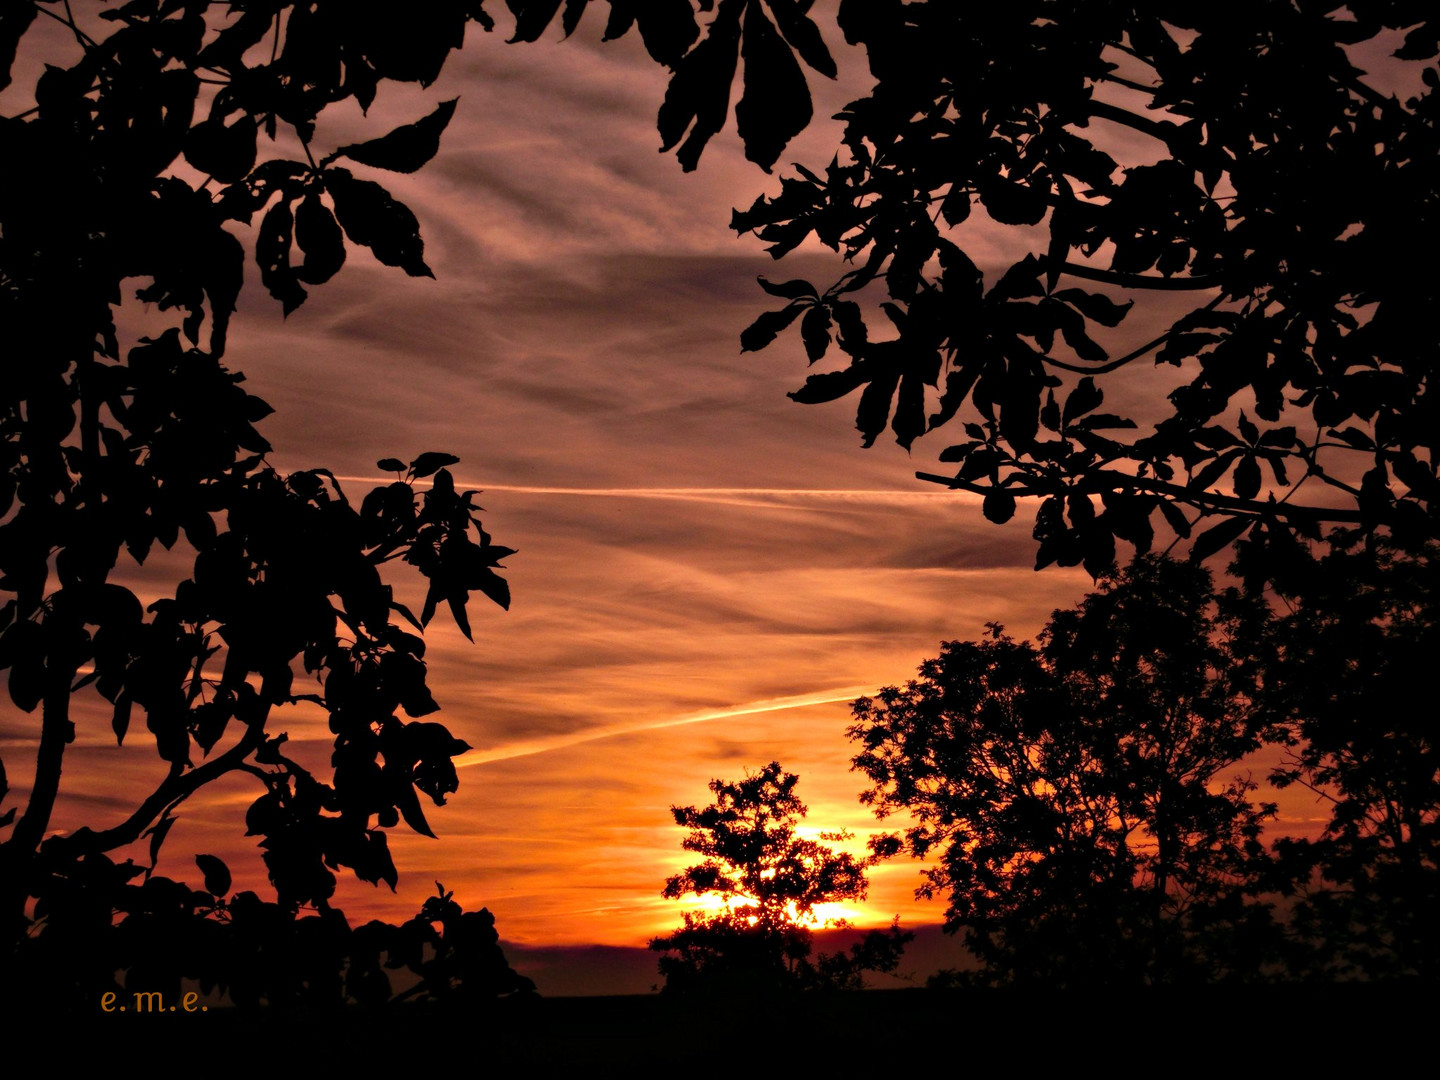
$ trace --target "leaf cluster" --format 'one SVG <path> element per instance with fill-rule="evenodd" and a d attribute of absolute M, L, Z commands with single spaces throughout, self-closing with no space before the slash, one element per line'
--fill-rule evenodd
<path fill-rule="evenodd" d="M 904 448 L 929 431 L 960 421 L 968 438 L 940 454 L 957 472 L 921 477 L 984 496 L 986 517 L 1007 521 L 1019 497 L 1036 499 L 1037 566 L 1083 564 L 1096 576 L 1113 561 L 1116 539 L 1149 551 L 1157 525 L 1182 537 L 1210 518 L 1194 547 L 1205 558 L 1247 533 L 1259 539 L 1317 536 L 1323 524 L 1350 523 L 1410 538 L 1434 536 L 1435 453 L 1428 391 L 1436 349 L 1433 278 L 1398 267 L 1394 252 L 1425 246 L 1437 228 L 1436 31 L 1431 11 L 1418 3 L 1298 4 L 1293 3 L 1097 5 L 1076 0 L 1030 0 L 1001 7 L 843 0 L 837 19 L 848 43 L 865 47 L 875 88 L 845 108 L 842 145 L 824 170 L 795 165 L 778 192 L 734 213 L 733 229 L 756 234 L 778 260 L 812 235 L 852 264 L 828 289 L 800 280 L 763 288 L 791 301 L 742 333 L 742 348 L 761 348 L 800 316 L 804 350 L 813 365 L 839 344 L 840 367 L 811 375 L 793 399 L 824 403 L 859 391 L 855 423 L 868 447 L 888 428 Z M 1345 49 L 1404 29 L 1397 60 L 1423 66 L 1423 90 L 1405 102 L 1372 89 Z M 1118 414 L 1100 413 L 1103 389 L 1145 359 L 1174 370 L 1169 396 Z M 965 249 L 968 226 L 982 213 L 1032 250 L 996 274 L 984 273 Z M 1166 329 L 1141 346 L 1113 347 L 1137 298 L 1147 297 Z M 1153 163 L 1131 165 L 1110 156 L 1118 137 L 1144 145 Z M 883 331 L 860 304 L 882 289 Z M 1323 489 L 1314 506 L 1292 498 L 1305 484 Z"/>
<path fill-rule="evenodd" d="M 509 968 L 499 947 L 493 917 L 486 909 L 465 913 L 441 887 L 413 918 L 396 925 L 375 921 L 352 928 L 341 911 L 332 908 L 301 917 L 294 910 L 245 890 L 232 895 L 229 869 L 214 855 L 196 856 L 205 883 L 198 889 L 98 854 L 56 872 L 37 905 L 35 928 L 16 952 L 5 997 L 10 1008 L 35 1010 L 40 995 L 52 1011 L 90 1013 L 102 994 L 159 993 L 172 1002 L 193 985 L 208 1000 L 222 999 L 242 1009 L 264 1008 L 316 1017 L 332 1015 L 348 1005 L 374 1006 L 409 999 L 473 1004 L 534 990 L 532 983 Z"/>
<path fill-rule="evenodd" d="M 382 3 L 214 4 L 187 0 L 135 0 L 87 19 L 52 4 L 7 4 L 0 26 L 5 81 L 20 38 L 38 17 L 63 22 L 81 48 L 71 67 L 47 66 L 34 90 L 35 109 L 0 121 L 4 158 L 26 164 L 0 175 L 0 322 L 12 360 L 0 375 L 0 662 L 14 706 L 39 718 L 37 765 L 26 803 L 0 812 L 0 952 L 8 962 L 31 936 L 63 951 L 86 918 L 150 941 L 149 920 L 195 918 L 199 936 L 220 912 L 151 874 L 182 803 L 227 773 L 248 776 L 261 791 L 244 815 L 247 833 L 258 838 L 277 902 L 232 901 L 312 936 L 344 922 L 329 906 L 341 868 L 370 883 L 397 883 L 386 832 L 400 824 L 433 836 L 419 797 L 441 806 L 458 785 L 453 759 L 469 747 L 434 720 L 421 633 L 442 601 L 467 637 L 472 592 L 508 607 L 508 587 L 496 571 L 507 554 L 481 527 L 473 492 L 456 490 L 447 453 L 380 463 L 401 475 L 352 504 L 329 469 L 276 472 L 257 424 L 272 411 L 223 361 L 227 330 L 242 285 L 244 249 L 230 228 L 260 217 L 255 247 L 262 283 L 290 310 L 345 261 L 345 238 L 412 274 L 427 274 L 415 216 L 376 184 L 330 164 L 339 159 L 409 173 L 433 157 L 455 103 L 375 140 L 343 146 L 317 164 L 310 147 L 321 110 L 352 97 L 367 108 L 383 79 L 430 84 L 480 5 L 439 2 L 400 20 Z M 120 822 L 48 836 L 80 694 L 103 701 L 117 742 L 133 741 L 141 719 L 165 771 Z M 289 755 L 277 719 L 301 702 L 324 709 L 334 741 L 329 774 L 316 774 Z M 114 321 L 123 283 L 140 280 L 139 297 L 179 324 L 124 349 Z M 160 548 L 182 578 L 147 604 L 125 577 Z M 398 602 L 383 572 L 390 561 L 413 567 L 429 584 L 419 616 Z M 275 140 L 281 123 L 298 136 L 305 162 L 263 157 L 260 136 Z M 150 862 L 143 885 L 110 855 L 148 839 Z M 0 802 L 11 793 L 0 766 Z"/>

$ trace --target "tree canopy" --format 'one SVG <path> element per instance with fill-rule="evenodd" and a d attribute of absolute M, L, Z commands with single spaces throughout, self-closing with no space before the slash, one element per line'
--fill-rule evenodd
<path fill-rule="evenodd" d="M 420 631 L 443 604 L 468 637 L 471 592 L 508 606 L 508 586 L 495 570 L 510 550 L 491 543 L 471 492 L 456 490 L 444 452 L 378 462 L 398 476 L 352 504 L 327 468 L 278 474 L 256 425 L 272 410 L 222 364 L 228 322 L 241 286 L 243 247 L 226 226 L 264 211 L 255 245 L 263 282 L 291 308 L 344 261 L 339 229 L 409 273 L 426 273 L 413 216 L 375 185 L 335 168 L 321 184 L 316 166 L 256 158 L 256 137 L 282 120 L 302 134 L 340 89 L 312 77 L 320 42 L 305 36 L 315 5 L 251 5 L 218 28 L 204 21 L 211 4 L 140 2 L 98 13 L 115 31 L 97 41 L 63 4 L 5 4 L 0 42 L 7 78 L 17 39 L 37 16 L 63 21 L 79 43 L 80 61 L 43 70 L 29 113 L 0 120 L 0 322 L 9 359 L 0 375 L 0 593 L 0 660 L 15 707 L 39 715 L 37 760 L 25 803 L 0 815 L 0 942 L 13 991 L 28 978 L 90 992 L 127 967 L 133 979 L 195 977 L 245 998 L 259 936 L 275 951 L 296 935 L 295 964 L 323 956 L 297 984 L 316 997 L 374 996 L 375 988 L 340 985 L 350 928 L 330 903 L 341 867 L 368 883 L 397 882 L 385 831 L 400 824 L 432 836 L 419 796 L 440 806 L 459 784 L 452 759 L 469 747 L 434 720 Z M 193 889 L 152 873 L 178 808 L 201 788 L 227 774 L 248 775 L 260 793 L 243 817 L 246 833 L 257 837 L 277 900 L 271 905 L 247 890 L 228 899 L 229 871 L 211 855 L 200 857 L 205 889 Z M 122 744 L 141 720 L 166 771 L 122 819 L 48 836 L 78 718 L 103 709 Z M 379 78 L 431 81 L 456 39 L 402 41 L 350 20 L 373 79 L 367 92 L 353 64 L 346 93 L 366 98 Z M 280 710 L 303 702 L 323 708 L 334 736 L 331 776 L 317 775 L 287 753 Z M 383 168 L 414 169 L 430 157 L 447 115 L 444 105 L 429 119 L 350 152 Z M 177 315 L 176 325 L 137 343 L 120 342 L 113 310 L 125 279 L 140 279 L 139 297 Z M 169 593 L 144 604 L 122 572 L 169 548 L 188 566 Z M 403 562 L 428 580 L 419 615 L 398 602 L 381 569 Z M 283 23 L 293 47 L 259 73 L 244 54 Z M 251 998 L 289 1003 L 294 987 L 277 973 L 273 984 Z M 150 866 L 110 858 L 148 837 Z M 193 122 L 196 97 L 218 81 L 207 119 Z M 429 914 L 463 936 L 458 915 L 436 906 Z M 287 262 L 293 238 L 307 254 L 299 268 Z M 182 950 L 196 935 L 223 945 Z M 196 180 L 175 175 L 182 154 Z M 352 975 L 368 969 L 354 948 Z M 10 792 L 0 767 L 0 801 Z"/>
<path fill-rule="evenodd" d="M 1174 981 L 1259 971 L 1269 958 L 1263 949 L 1216 946 L 1221 930 L 1252 933 L 1269 922 L 1268 911 L 1245 898 L 1245 885 L 1259 882 L 1260 829 L 1275 809 L 1253 802 L 1254 784 L 1236 776 L 1240 759 L 1260 745 L 1243 670 L 1231 674 L 1212 614 L 1210 576 L 1196 565 L 1152 558 L 1136 562 L 1073 610 L 1055 612 L 1036 645 L 1014 642 L 996 624 L 985 642 L 945 642 L 939 657 L 921 665 L 919 680 L 856 702 L 851 736 L 861 748 L 853 763 L 874 785 L 863 797 L 882 817 L 908 809 L 916 822 L 901 835 L 877 839 L 877 851 L 935 857 L 922 893 L 947 897 L 947 927 L 966 931 L 966 944 L 995 979 L 1068 985 L 1115 981 Z"/>
<path fill-rule="evenodd" d="M 1019 499 L 1036 499 L 1037 566 L 1082 564 L 1096 575 L 1112 562 L 1117 538 L 1147 551 L 1157 526 L 1193 540 L 1197 556 L 1213 554 L 1239 537 L 1318 537 L 1323 526 L 1345 522 L 1410 540 L 1435 535 L 1435 278 L 1399 255 L 1433 247 L 1437 228 L 1437 28 L 1430 5 L 1413 2 L 1094 3 L 1089 0 L 1029 0 L 1001 5 L 843 0 L 837 20 L 847 42 L 865 47 L 875 89 L 845 108 L 843 142 L 832 162 L 786 175 L 781 192 L 734 214 L 734 228 L 757 233 L 778 260 L 810 237 L 844 256 L 849 268 L 827 287 L 800 280 L 761 284 L 788 304 L 763 316 L 741 337 L 744 348 L 761 348 L 795 321 L 811 364 L 840 351 L 840 367 L 810 376 L 793 399 L 816 404 L 860 391 L 856 423 L 868 447 L 888 428 L 903 447 L 939 427 L 965 434 L 939 455 L 956 473 L 921 477 L 981 495 L 990 520 L 1009 520 Z M 983 214 L 1030 252 L 996 273 L 968 253 Z M 1361 49 L 1406 72 L 1415 88 L 1400 95 L 1378 88 L 1355 61 Z M 1165 391 L 1146 381 L 1142 400 L 1103 410 L 1141 364 L 1171 369 Z M 865 304 L 879 291 L 884 322 L 868 317 Z M 1125 336 L 1126 320 L 1155 327 Z"/>
<path fill-rule="evenodd" d="M 881 818 L 907 812 L 914 822 L 902 831 L 871 840 L 876 852 L 930 859 L 919 894 L 947 899 L 946 928 L 963 934 L 987 982 L 1057 985 L 1167 983 L 1288 977 L 1434 976 L 1434 926 L 1421 915 L 1438 895 L 1440 784 L 1431 722 L 1405 703 L 1423 700 L 1421 651 L 1435 636 L 1434 557 L 1358 548 L 1350 537 L 1322 558 L 1298 560 L 1281 590 L 1290 610 L 1278 614 L 1263 600 L 1234 587 L 1217 593 L 1199 565 L 1154 557 L 1139 558 L 1073 609 L 1056 611 L 1036 644 L 1012 641 L 996 625 L 982 642 L 947 642 L 906 687 L 889 687 L 854 704 L 855 766 L 873 785 L 862 797 Z M 1275 835 L 1275 804 L 1258 801 L 1252 753 L 1263 747 L 1275 786 L 1304 785 L 1330 810 L 1318 837 Z"/>

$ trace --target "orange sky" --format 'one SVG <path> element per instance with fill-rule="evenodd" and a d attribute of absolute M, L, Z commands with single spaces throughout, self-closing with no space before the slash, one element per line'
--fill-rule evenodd
<path fill-rule="evenodd" d="M 408 278 L 352 248 L 346 269 L 285 321 L 251 265 L 227 358 L 278 411 L 265 425 L 277 469 L 328 466 L 361 493 L 379 458 L 439 449 L 459 455 L 458 483 L 485 490 L 486 526 L 497 542 L 520 550 L 508 563 L 512 611 L 473 601 L 474 646 L 441 614 L 428 633 L 431 684 L 449 728 L 476 748 L 461 761 L 461 790 L 429 817 L 439 840 L 392 832 L 399 893 L 346 881 L 338 899 L 352 919 L 409 916 L 440 879 L 467 907 L 489 906 L 505 939 L 523 945 L 637 945 L 678 923 L 681 906 L 659 896 L 665 879 L 688 861 L 667 807 L 707 801 L 710 778 L 733 779 L 775 758 L 796 773 L 815 828 L 873 831 L 844 734 L 853 697 L 907 679 L 944 638 L 976 638 L 991 619 L 1026 637 L 1091 584 L 1080 570 L 1035 571 L 1026 513 L 1003 529 L 984 522 L 974 499 L 915 481 L 915 470 L 937 471 L 944 435 L 921 441 L 912 456 L 890 443 L 861 451 L 850 400 L 822 407 L 793 405 L 784 395 L 804 380 L 804 353 L 788 336 L 762 354 L 739 354 L 738 333 L 767 304 L 754 275 L 837 277 L 833 256 L 808 248 L 775 267 L 755 240 L 728 231 L 729 210 L 778 185 L 744 160 L 731 126 L 708 148 L 695 175 L 658 153 L 653 121 L 665 80 L 632 39 L 601 47 L 594 24 L 569 41 L 523 47 L 475 34 L 432 89 L 386 88 L 363 129 L 349 113 L 322 127 L 317 142 L 338 145 L 423 115 L 438 99 L 461 98 L 438 158 L 416 176 L 377 176 L 419 215 L 436 281 Z M 120 749 L 92 696 L 66 766 L 58 828 L 122 817 L 160 763 L 141 732 Z M 158 870 L 194 878 L 194 851 L 224 856 L 242 887 L 264 887 L 255 839 L 243 837 L 243 810 L 258 792 L 242 778 L 186 804 Z M 938 922 L 944 905 L 915 903 L 916 865 L 901 860 L 876 870 L 862 921 Z M 1027 230 L 974 227 L 965 238 L 978 264 L 992 272 L 1028 250 Z M 6 700 L 0 703 L 0 749 L 22 797 L 33 723 Z M 328 759 L 324 721 L 300 708 L 275 724 L 320 769 Z M 818 117 L 863 90 L 863 64 L 828 31 L 845 83 L 819 87 Z M 837 125 L 817 122 L 781 161 L 828 162 Z M 134 578 L 138 592 L 173 587 L 177 563 L 159 558 Z M 1127 321 L 1115 347 L 1148 339 L 1163 310 Z M 130 306 L 122 318 L 134 331 L 154 318 Z M 1312 811 L 1297 799 L 1286 807 L 1295 827 Z M 38 26 L 21 51 L 54 35 Z"/>

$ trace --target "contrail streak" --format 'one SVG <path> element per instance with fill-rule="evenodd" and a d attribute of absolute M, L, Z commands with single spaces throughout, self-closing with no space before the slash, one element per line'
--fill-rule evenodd
<path fill-rule="evenodd" d="M 454 760 L 457 767 L 468 767 L 541 754 L 616 737 L 730 718 L 840 702 L 848 702 L 874 692 L 873 686 L 860 685 L 763 700 L 727 709 L 709 710 L 651 723 L 554 737 L 516 744 L 485 751 L 471 751 Z"/>
<path fill-rule="evenodd" d="M 711 502 L 728 502 L 738 500 L 762 500 L 770 502 L 792 500 L 866 502 L 880 503 L 929 501 L 938 499 L 978 501 L 978 496 L 936 487 L 912 490 L 886 489 L 820 489 L 733 487 L 622 487 L 598 488 L 531 485 L 487 484 L 483 481 L 457 480 L 457 486 L 491 492 L 578 497 L 623 498 Z M 340 476 L 339 480 L 347 483 L 382 484 L 395 478 L 387 476 Z"/>

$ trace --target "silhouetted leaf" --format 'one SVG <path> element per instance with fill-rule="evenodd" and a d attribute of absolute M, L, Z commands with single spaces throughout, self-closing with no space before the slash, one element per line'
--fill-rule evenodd
<path fill-rule="evenodd" d="M 257 153 L 258 126 L 252 117 L 244 114 L 227 126 L 223 117 L 216 115 L 190 128 L 184 141 L 184 154 L 188 162 L 199 171 L 223 183 L 232 183 L 246 177 L 254 167 Z"/>
<path fill-rule="evenodd" d="M 830 328 L 831 318 L 828 309 L 816 304 L 807 311 L 801 321 L 801 334 L 808 358 L 812 363 L 822 358 L 828 350 L 831 340 Z"/>
<path fill-rule="evenodd" d="M 503 609 L 508 610 L 510 605 L 510 590 L 506 580 L 493 573 L 484 573 L 475 581 L 475 586 L 481 590 L 487 597 Z"/>
<path fill-rule="evenodd" d="M 451 119 L 458 99 L 452 99 L 442 103 L 431 113 L 415 123 L 402 126 L 375 140 L 340 147 L 332 157 L 347 157 L 356 162 L 378 168 L 403 173 L 413 173 L 433 158 L 438 151 L 440 138 Z"/>
<path fill-rule="evenodd" d="M 370 248 L 377 259 L 384 264 L 399 267 L 412 276 L 435 276 L 423 260 L 423 242 L 420 237 L 418 221 L 409 209 L 395 200 L 377 183 L 354 179 L 346 170 L 330 169 L 325 173 L 326 187 L 334 200 L 336 217 L 347 235 L 356 243 Z"/>
<path fill-rule="evenodd" d="M 746 10 L 741 55 L 745 62 L 743 94 L 735 109 L 737 126 L 745 147 L 746 157 L 768 172 L 789 141 L 808 125 L 813 113 L 809 90 L 802 72 L 788 47 L 764 15 L 759 3 L 752 3 Z"/>
<path fill-rule="evenodd" d="M 1016 501 L 1013 495 L 1002 489 L 998 489 L 987 492 L 982 503 L 982 512 L 987 519 L 998 524 L 1002 524 L 1010 520 L 1014 515 L 1016 508 Z"/>
<path fill-rule="evenodd" d="M 766 0 L 775 16 L 777 27 L 788 43 L 804 60 L 811 68 L 832 79 L 837 75 L 836 65 L 824 42 L 816 25 L 805 13 L 810 3 L 800 3 L 795 0 Z"/>
<path fill-rule="evenodd" d="M 687 0 L 611 0 L 611 11 L 605 34 L 605 40 L 612 40 L 625 32 L 632 21 L 637 22 L 641 37 L 650 56 L 659 63 L 673 69 L 698 37 L 700 32 L 691 3 Z"/>
<path fill-rule="evenodd" d="M 1373 451 L 1375 447 L 1374 440 L 1368 435 L 1354 427 L 1350 426 L 1340 430 L 1330 430 L 1328 434 L 1340 439 L 1350 445 L 1362 450 Z"/>
<path fill-rule="evenodd" d="M 893 396 L 899 381 L 899 371 L 891 370 L 872 377 L 864 389 L 857 407 L 856 428 L 863 434 L 862 445 L 869 447 L 888 424 Z"/>
<path fill-rule="evenodd" d="M 130 723 L 132 708 L 132 703 L 128 694 L 123 692 L 115 699 L 112 720 L 112 729 L 117 739 L 117 745 L 122 744 Z"/>
<path fill-rule="evenodd" d="M 1254 454 L 1246 454 L 1240 458 L 1235 467 L 1234 474 L 1234 491 L 1237 497 L 1244 499 L 1252 499 L 1258 494 L 1261 482 L 1261 475 L 1258 462 Z"/>
<path fill-rule="evenodd" d="M 763 313 L 748 327 L 740 335 L 741 352 L 756 351 L 766 347 L 806 309 L 803 305 L 793 303 L 782 310 Z"/>
<path fill-rule="evenodd" d="M 1253 445 L 1258 441 L 1258 430 L 1253 423 L 1245 415 L 1243 411 L 1239 415 L 1237 423 L 1240 431 L 1241 437 L 1246 444 Z"/>
<path fill-rule="evenodd" d="M 158 862 L 158 856 L 165 839 L 176 820 L 173 816 L 166 814 L 141 835 L 150 838 L 149 847 L 150 869 L 152 871 Z"/>
<path fill-rule="evenodd" d="M 1249 516 L 1236 516 L 1223 521 L 1197 536 L 1191 547 L 1190 556 L 1192 561 L 1199 562 L 1211 556 L 1238 539 L 1254 524 L 1257 519 Z"/>
<path fill-rule="evenodd" d="M 1129 418 L 1107 413 L 1091 413 L 1073 425 L 1076 430 L 1071 434 L 1077 434 L 1081 431 L 1092 431 L 1110 429 L 1132 429 L 1137 426 L 1135 421 Z"/>
<path fill-rule="evenodd" d="M 802 388 L 786 395 L 798 403 L 811 404 L 835 400 L 848 394 L 864 384 L 867 377 L 863 368 L 853 365 L 840 371 L 821 373 L 808 376 Z"/>
<path fill-rule="evenodd" d="M 202 874 L 206 891 L 217 898 L 225 896 L 230 890 L 232 882 L 230 872 L 224 862 L 216 856 L 207 854 L 199 854 L 194 858 Z"/>
<path fill-rule="evenodd" d="M 781 282 L 772 282 L 762 275 L 757 277 L 758 282 L 764 291 L 773 296 L 791 300 L 807 297 L 813 299 L 818 299 L 818 294 L 815 288 L 810 282 L 798 279 Z"/>
<path fill-rule="evenodd" d="M 1218 480 L 1243 453 L 1239 450 L 1232 450 L 1219 455 L 1209 462 L 1197 472 L 1193 476 L 1187 486 L 1193 489 L 1200 490 L 1208 488 Z"/>
<path fill-rule="evenodd" d="M 988 214 L 998 223 L 1010 225 L 1035 225 L 1043 219 L 1047 210 L 1047 204 L 1043 196 L 1028 185 L 998 177 L 980 182 L 980 197 Z"/>
<path fill-rule="evenodd" d="M 447 466 L 458 463 L 460 459 L 453 455 L 441 452 L 425 452 L 411 462 L 410 468 L 415 478 L 422 478 L 430 475 Z"/>
<path fill-rule="evenodd" d="M 302 199 L 295 211 L 294 234 L 295 241 L 304 253 L 304 261 L 294 269 L 296 279 L 312 284 L 321 284 L 333 277 L 346 260 L 342 232 L 331 211 L 323 204 L 318 195 L 312 192 Z"/>
<path fill-rule="evenodd" d="M 678 62 L 656 119 L 662 143 L 661 150 L 668 151 L 684 139 L 677 156 L 685 171 L 693 171 L 706 143 L 722 127 L 729 109 L 730 88 L 736 69 L 740 39 L 740 4 L 735 0 L 720 0 L 719 10 L 705 37 Z"/>
<path fill-rule="evenodd" d="M 1133 300 L 1118 304 L 1101 294 L 1088 293 L 1079 289 L 1065 289 L 1054 292 L 1054 296 L 1071 304 L 1087 318 L 1107 327 L 1117 326 L 1134 305 Z"/>
<path fill-rule="evenodd" d="M 275 205 L 266 213 L 256 237 L 256 259 L 261 271 L 261 281 L 273 297 L 282 302 L 284 313 L 288 316 L 307 298 L 306 290 L 300 285 L 289 260 L 294 220 L 290 207 L 283 202 Z"/>
<path fill-rule="evenodd" d="M 227 70 L 233 70 L 241 67 L 244 53 L 259 42 L 270 30 L 277 16 L 274 10 L 250 9 L 242 12 L 237 21 L 221 29 L 216 37 L 197 55 L 197 63 L 202 66 Z"/>
<path fill-rule="evenodd" d="M 1096 409 L 1103 402 L 1103 392 L 1098 389 L 1092 377 L 1083 377 L 1066 399 L 1062 420 L 1065 424 Z"/>

